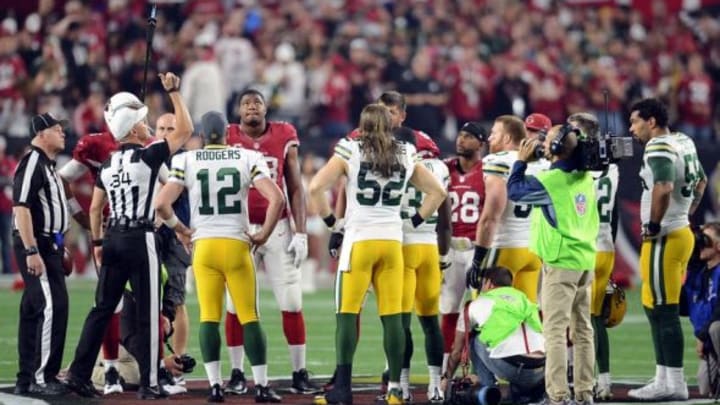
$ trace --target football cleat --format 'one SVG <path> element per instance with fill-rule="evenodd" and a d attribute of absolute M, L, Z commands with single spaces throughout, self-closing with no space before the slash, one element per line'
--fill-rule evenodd
<path fill-rule="evenodd" d="M 224 393 L 222 388 L 219 384 L 215 384 L 211 387 L 210 391 L 210 395 L 208 397 L 208 402 L 213 403 L 220 403 L 224 402 Z"/>
<path fill-rule="evenodd" d="M 248 390 L 247 386 L 247 382 L 243 372 L 238 369 L 233 369 L 231 373 L 231 378 L 226 385 L 224 390 L 229 394 L 233 394 L 240 395 L 245 394 Z"/>
<path fill-rule="evenodd" d="M 123 393 L 123 388 L 121 384 L 119 373 L 115 367 L 110 367 L 105 373 L 104 395 L 107 395 L 115 393 Z"/>
<path fill-rule="evenodd" d="M 306 369 L 301 369 L 293 373 L 292 378 L 292 383 L 290 391 L 297 394 L 314 394 L 320 392 L 320 389 L 310 381 L 308 373 Z"/>
<path fill-rule="evenodd" d="M 386 396 L 386 403 L 389 405 L 402 405 L 405 403 L 402 395 L 402 391 L 401 390 L 397 388 L 392 388 L 394 389 L 389 389 Z"/>
<path fill-rule="evenodd" d="M 275 391 L 270 388 L 269 386 L 255 385 L 255 403 L 279 403 L 282 401 L 282 397 L 278 395 Z"/>
<path fill-rule="evenodd" d="M 647 401 L 656 401 L 669 399 L 672 393 L 666 384 L 658 384 L 656 380 L 652 379 L 648 384 L 639 388 L 629 390 L 628 395 L 630 398 Z"/>

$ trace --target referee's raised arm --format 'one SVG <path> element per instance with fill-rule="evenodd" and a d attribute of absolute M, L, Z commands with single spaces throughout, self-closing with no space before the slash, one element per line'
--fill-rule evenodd
<path fill-rule="evenodd" d="M 180 78 L 171 72 L 159 74 L 163 87 L 167 92 L 172 102 L 176 120 L 176 125 L 174 130 L 165 138 L 171 155 L 178 151 L 188 140 L 192 134 L 193 128 L 192 120 L 185 104 L 179 91 Z"/>

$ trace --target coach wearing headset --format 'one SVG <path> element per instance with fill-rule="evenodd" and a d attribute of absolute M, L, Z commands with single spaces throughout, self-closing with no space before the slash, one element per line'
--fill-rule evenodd
<path fill-rule="evenodd" d="M 577 170 L 575 152 L 580 132 L 569 125 L 552 127 L 542 145 L 536 140 L 523 140 L 507 184 L 508 198 L 514 202 L 533 205 L 531 226 L 530 249 L 542 259 L 544 266 L 541 285 L 543 322 L 543 333 L 546 343 L 545 387 L 548 404 L 565 404 L 571 401 L 567 377 L 566 328 L 570 327 L 574 337 L 574 382 L 575 402 L 579 404 L 593 404 L 593 377 L 594 357 L 593 332 L 590 314 L 590 289 L 595 261 L 595 242 L 599 228 L 599 221 L 593 179 L 588 171 Z M 534 176 L 525 175 L 527 164 L 543 155 L 551 161 L 551 168 Z"/>

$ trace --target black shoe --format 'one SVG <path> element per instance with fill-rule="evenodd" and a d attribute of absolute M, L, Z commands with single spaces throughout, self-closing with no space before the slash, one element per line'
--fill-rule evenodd
<path fill-rule="evenodd" d="M 229 394 L 235 394 L 240 395 L 245 394 L 248 390 L 247 386 L 247 382 L 243 372 L 239 369 L 232 369 L 231 378 L 228 382 L 225 387 L 225 391 Z"/>
<path fill-rule="evenodd" d="M 343 388 L 339 387 L 335 387 L 321 396 L 316 396 L 314 400 L 314 405 L 352 405 L 353 401 L 352 391 L 349 387 Z"/>
<path fill-rule="evenodd" d="M 208 402 L 213 403 L 220 403 L 224 402 L 224 392 L 220 384 L 214 384 L 211 388 L 209 397 L 208 398 Z"/>
<path fill-rule="evenodd" d="M 381 385 L 380 390 L 382 395 L 383 395 L 387 394 L 388 390 L 389 378 L 389 369 L 385 369 L 381 375 Z"/>
<path fill-rule="evenodd" d="M 292 383 L 290 391 L 297 394 L 314 394 L 320 392 L 320 389 L 310 381 L 308 373 L 306 369 L 301 369 L 293 373 L 292 378 Z"/>
<path fill-rule="evenodd" d="M 282 401 L 282 397 L 281 397 L 270 388 L 269 386 L 255 385 L 255 403 L 279 403 Z"/>
<path fill-rule="evenodd" d="M 97 391 L 91 381 L 82 381 L 75 377 L 70 374 L 69 373 L 65 383 L 66 387 L 77 394 L 82 397 L 92 398 L 101 397 L 101 393 Z"/>
<path fill-rule="evenodd" d="M 17 383 L 16 384 L 13 391 L 14 396 L 15 395 L 27 395 L 29 392 L 29 384 Z"/>
<path fill-rule="evenodd" d="M 30 394 L 44 396 L 59 396 L 63 395 L 67 393 L 67 389 L 64 385 L 59 382 L 55 381 L 51 381 L 44 384 L 39 384 L 33 383 L 30 385 L 28 390 Z"/>
<path fill-rule="evenodd" d="M 337 375 L 337 371 L 334 371 L 333 375 L 332 376 L 328 382 L 323 386 L 322 391 L 326 393 L 332 390 L 334 387 Z"/>
<path fill-rule="evenodd" d="M 137 398 L 141 400 L 153 400 L 160 399 L 168 397 L 168 393 L 164 390 L 163 390 L 161 386 L 150 387 L 146 386 L 140 386 L 137 392 Z"/>

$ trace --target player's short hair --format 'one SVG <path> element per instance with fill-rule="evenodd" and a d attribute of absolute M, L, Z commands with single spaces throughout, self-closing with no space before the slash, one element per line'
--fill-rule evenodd
<path fill-rule="evenodd" d="M 498 122 L 502 124 L 505 131 L 510 135 L 511 139 L 514 144 L 519 144 L 527 135 L 525 127 L 524 121 L 517 117 L 512 115 L 501 115 L 496 118 L 494 122 Z"/>
<path fill-rule="evenodd" d="M 571 115 L 567 118 L 567 124 L 575 123 L 578 128 L 582 131 L 585 136 L 590 137 L 597 138 L 599 134 L 600 128 L 599 122 L 596 116 L 590 113 L 586 112 L 579 112 Z"/>
<path fill-rule="evenodd" d="M 255 95 L 259 97 L 263 102 L 264 104 L 266 101 L 264 95 L 258 90 L 256 89 L 250 88 L 245 90 L 240 93 L 237 99 L 237 104 L 239 105 L 242 99 L 246 96 L 251 95 Z"/>
<path fill-rule="evenodd" d="M 406 101 L 404 95 L 396 91 L 387 91 L 382 93 L 378 99 L 378 102 L 388 107 L 394 106 L 398 107 L 402 111 L 406 111 Z"/>
<path fill-rule="evenodd" d="M 630 110 L 631 112 L 638 111 L 638 116 L 644 120 L 649 120 L 650 118 L 654 118 L 657 126 L 664 128 L 667 127 L 669 119 L 667 109 L 663 102 L 656 98 L 647 98 L 634 103 Z"/>
<path fill-rule="evenodd" d="M 407 127 L 402 126 L 397 128 L 393 129 L 393 135 L 397 140 L 408 143 L 414 146 L 417 144 L 415 134 L 413 130 Z"/>
<path fill-rule="evenodd" d="M 494 286 L 499 287 L 504 287 L 512 285 L 513 277 L 511 272 L 507 268 L 499 266 L 496 266 L 485 269 L 484 272 L 483 277 L 491 282 Z"/>

